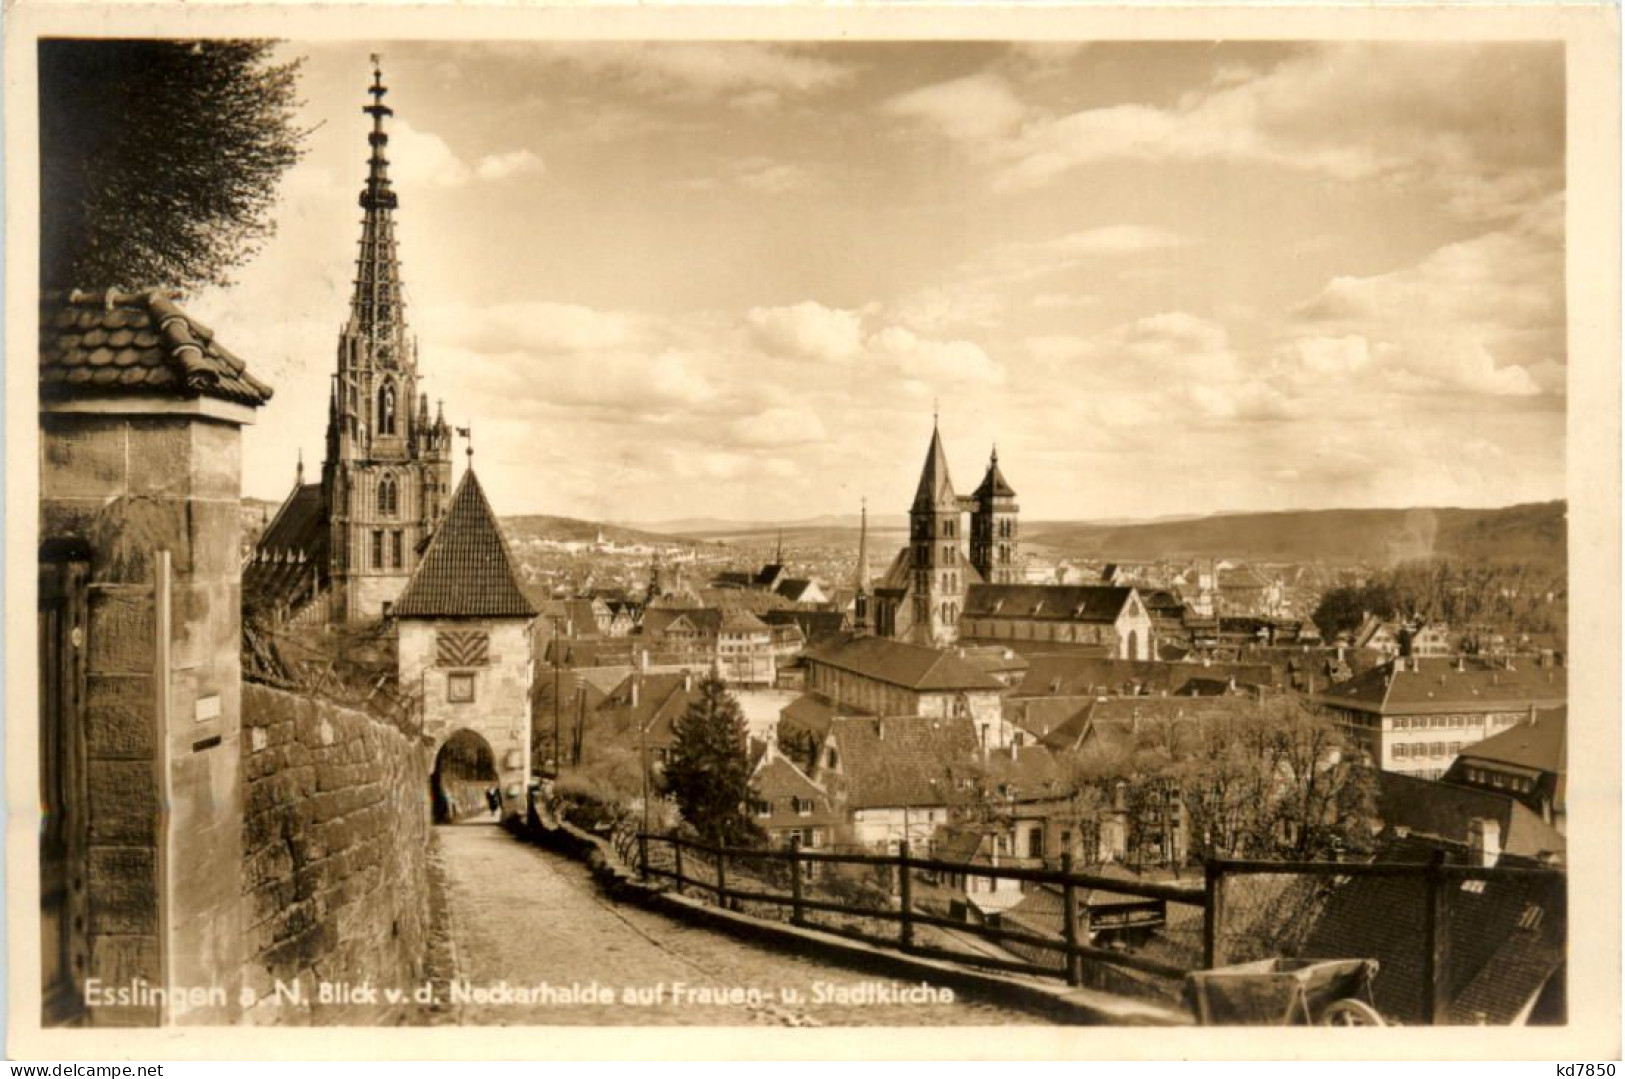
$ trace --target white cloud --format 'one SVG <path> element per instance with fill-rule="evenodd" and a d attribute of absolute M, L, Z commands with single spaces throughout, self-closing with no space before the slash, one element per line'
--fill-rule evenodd
<path fill-rule="evenodd" d="M 545 171 L 542 159 L 527 148 L 484 156 L 475 167 L 474 173 L 480 180 L 497 181 L 520 175 L 539 175 Z"/>
<path fill-rule="evenodd" d="M 853 74 L 846 65 L 808 54 L 794 45 L 750 42 L 561 44 L 546 50 L 552 59 L 590 74 L 614 76 L 638 92 L 689 100 L 709 100 L 733 94 L 760 107 L 764 99 L 750 97 L 753 91 L 767 90 L 780 94 L 814 94 L 845 83 Z"/>
<path fill-rule="evenodd" d="M 891 98 L 882 105 L 882 110 L 894 116 L 928 124 L 954 140 L 972 142 L 1006 134 L 1019 124 L 1027 109 L 1007 82 L 998 76 L 984 73 L 926 86 Z"/>
<path fill-rule="evenodd" d="M 773 352 L 823 362 L 848 363 L 857 357 L 862 346 L 862 320 L 855 311 L 828 308 L 811 300 L 791 306 L 770 308 L 754 308 L 747 312 L 746 321 L 759 345 Z"/>
<path fill-rule="evenodd" d="M 946 382 L 999 384 L 1005 380 L 1006 372 L 980 345 L 964 340 L 941 341 L 921 337 L 909 329 L 899 326 L 889 326 L 869 338 L 868 347 L 873 356 L 908 377 L 932 385 Z"/>
<path fill-rule="evenodd" d="M 432 133 L 419 131 L 403 120 L 397 120 L 390 132 L 389 156 L 392 179 L 402 187 L 455 187 L 468 183 L 473 174 L 469 166 L 455 154 L 442 138 Z"/>
<path fill-rule="evenodd" d="M 988 74 L 919 88 L 887 103 L 886 108 L 940 133 L 992 167 L 995 187 L 1007 190 L 1037 187 L 1081 166 L 1108 161 L 1230 161 L 1317 172 L 1342 181 L 1379 180 L 1435 191 L 1462 217 L 1504 217 L 1562 186 L 1563 92 L 1561 50 L 1541 55 L 1497 45 L 1349 43 L 1308 48 L 1261 72 L 1232 66 L 1171 105 L 1114 104 L 1061 113 L 1022 99 L 1007 79 Z"/>
<path fill-rule="evenodd" d="M 538 175 L 545 171 L 542 159 L 535 152 L 524 148 L 485 155 L 472 165 L 460 158 L 443 138 L 431 132 L 419 131 L 406 122 L 398 120 L 391 129 L 389 155 L 391 177 L 400 187 L 456 188 L 477 181 L 499 181 L 522 175 Z"/>
<path fill-rule="evenodd" d="M 1551 199 L 1530 210 L 1510 226 L 1440 247 L 1412 266 L 1380 274 L 1335 277 L 1314 297 L 1295 310 L 1285 356 L 1305 379 L 1360 374 L 1378 379 L 1381 385 L 1403 393 L 1461 393 L 1497 397 L 1529 397 L 1561 393 L 1566 358 L 1562 247 L 1553 236 L 1553 221 L 1561 221 L 1561 199 Z"/>

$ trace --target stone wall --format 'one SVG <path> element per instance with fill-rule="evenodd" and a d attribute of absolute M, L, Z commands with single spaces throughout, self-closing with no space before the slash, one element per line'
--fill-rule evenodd
<path fill-rule="evenodd" d="M 242 917 L 248 950 L 241 996 L 246 1022 L 265 1024 L 347 1023 L 376 1024 L 411 1016 L 411 993 L 424 983 L 429 923 L 429 748 L 423 739 L 369 714 L 259 685 L 243 685 L 243 783 L 245 798 Z M 322 1001 L 322 983 L 356 990 L 369 984 L 378 998 Z M 389 988 L 403 991 L 407 999 L 392 1003 L 382 995 Z"/>

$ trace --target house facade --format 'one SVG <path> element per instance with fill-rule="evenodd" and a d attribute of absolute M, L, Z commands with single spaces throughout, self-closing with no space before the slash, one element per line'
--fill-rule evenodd
<path fill-rule="evenodd" d="M 1529 719 L 1535 709 L 1555 707 L 1566 703 L 1566 680 L 1562 668 L 1516 668 L 1502 663 L 1486 666 L 1470 665 L 1465 659 L 1448 660 L 1398 656 L 1386 664 L 1369 669 L 1310 698 L 1334 717 L 1381 769 L 1431 779 L 1442 778 L 1465 748 L 1483 741 Z"/>

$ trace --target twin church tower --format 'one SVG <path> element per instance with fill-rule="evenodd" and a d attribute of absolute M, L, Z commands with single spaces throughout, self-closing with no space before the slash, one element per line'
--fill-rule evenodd
<path fill-rule="evenodd" d="M 973 584 L 1021 584 L 1016 494 L 1001 472 L 995 448 L 980 486 L 968 497 L 956 495 L 938 427 L 934 424 L 925 463 L 911 508 L 908 546 L 902 548 L 874 590 L 874 633 L 923 645 L 942 646 L 955 643 L 966 594 Z M 967 513 L 970 525 L 968 536 L 963 529 Z"/>

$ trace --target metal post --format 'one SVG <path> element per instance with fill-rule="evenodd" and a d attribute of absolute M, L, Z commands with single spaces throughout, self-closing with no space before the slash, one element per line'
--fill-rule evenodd
<path fill-rule="evenodd" d="M 679 895 L 681 895 L 683 885 L 686 881 L 683 874 L 683 842 L 679 836 L 673 835 L 671 840 L 674 856 L 674 869 L 676 877 L 676 888 Z"/>
<path fill-rule="evenodd" d="M 792 838 L 789 844 L 789 864 L 792 902 L 791 921 L 794 925 L 805 925 L 803 905 L 803 886 L 801 862 L 799 855 L 799 844 Z"/>
<path fill-rule="evenodd" d="M 1224 911 L 1224 886 L 1222 868 L 1218 860 L 1210 858 L 1204 865 L 1205 891 L 1203 938 L 1203 968 L 1211 970 L 1223 965 L 1225 961 L 1222 934 Z"/>
<path fill-rule="evenodd" d="M 560 733 L 560 692 L 559 679 L 560 641 L 559 634 L 560 616 L 553 614 L 550 618 L 554 631 L 551 643 L 553 655 L 553 773 L 555 778 L 559 775 L 562 765 L 562 755 Z"/>
<path fill-rule="evenodd" d="M 642 880 L 647 881 L 649 876 L 648 838 L 646 831 L 639 831 L 638 838 L 640 876 Z"/>
<path fill-rule="evenodd" d="M 909 843 L 906 838 L 900 843 L 897 863 L 899 879 L 900 913 L 900 947 L 906 951 L 913 948 L 912 894 L 909 852 Z"/>
<path fill-rule="evenodd" d="M 1448 882 L 1443 872 L 1445 852 L 1435 850 L 1424 872 L 1425 887 L 1423 971 L 1424 1013 L 1427 1023 L 1436 1025 L 1446 1020 L 1451 999 L 1449 987 L 1450 952 L 1450 915 Z"/>
<path fill-rule="evenodd" d="M 716 852 L 716 886 L 717 902 L 719 907 L 726 909 L 727 905 L 726 870 L 726 853 L 725 848 L 717 847 Z"/>
<path fill-rule="evenodd" d="M 1080 986 L 1082 981 L 1081 957 L 1077 951 L 1079 943 L 1077 897 L 1076 886 L 1072 879 L 1073 865 L 1072 854 L 1068 851 L 1061 854 L 1061 870 L 1067 876 L 1063 886 L 1063 929 L 1066 946 L 1066 978 L 1069 986 Z"/>

